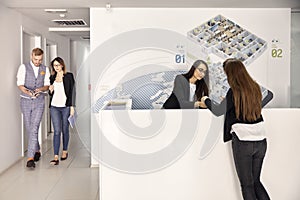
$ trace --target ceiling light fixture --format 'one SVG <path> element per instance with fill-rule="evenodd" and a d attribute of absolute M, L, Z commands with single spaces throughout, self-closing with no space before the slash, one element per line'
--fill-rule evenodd
<path fill-rule="evenodd" d="M 64 14 L 62 13 L 67 13 L 67 9 L 44 9 L 45 12 L 50 13 L 59 13 Z"/>
<path fill-rule="evenodd" d="M 65 18 L 66 16 L 66 14 L 62 13 L 58 15 L 61 17 L 59 18 Z"/>

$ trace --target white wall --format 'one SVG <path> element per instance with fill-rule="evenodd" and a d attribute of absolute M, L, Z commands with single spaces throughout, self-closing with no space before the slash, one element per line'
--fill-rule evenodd
<path fill-rule="evenodd" d="M 300 13 L 292 13 L 291 18 L 291 69 L 291 107 L 295 107 L 300 108 L 300 78 L 299 80 L 300 68 L 299 64 L 300 62 Z"/>
<path fill-rule="evenodd" d="M 88 150 L 90 150 L 91 135 L 90 126 L 90 100 L 89 81 L 89 77 L 90 73 L 87 61 L 90 51 L 90 41 L 71 41 L 71 63 L 70 70 L 74 73 L 76 84 L 76 109 L 78 116 L 77 122 L 80 121 L 80 124 L 77 123 L 76 131 L 78 132 L 82 143 L 85 145 Z M 79 105 L 87 105 L 83 107 Z"/>
<path fill-rule="evenodd" d="M 87 41 L 71 41 L 70 46 L 70 70 L 76 75 L 79 70 L 79 69 L 84 62 L 87 58 L 90 52 L 90 44 L 89 40 Z"/>
<path fill-rule="evenodd" d="M 162 8 L 113 8 L 110 12 L 103 8 L 91 8 L 91 49 L 93 52 L 100 51 L 101 46 L 109 41 L 111 45 L 113 41 L 117 44 L 114 48 L 118 50 L 125 49 L 128 41 L 118 41 L 116 36 L 121 36 L 133 30 L 140 30 L 144 28 L 152 28 L 163 29 L 173 31 L 186 36 L 187 32 L 200 25 L 219 14 L 239 25 L 246 30 L 267 42 L 267 48 L 265 52 L 255 58 L 255 60 L 247 68 L 249 72 L 258 83 L 271 90 L 275 94 L 274 99 L 270 105 L 272 107 L 290 107 L 290 9 L 286 8 L 271 9 L 267 8 L 240 8 L 236 9 L 226 8 L 178 8 L 174 9 Z M 106 55 L 112 57 L 111 62 L 106 66 L 103 65 L 98 68 L 107 69 L 108 74 L 112 72 L 108 70 L 112 68 L 112 65 L 120 58 L 127 56 L 126 52 L 122 54 L 116 55 Z M 272 57 L 272 52 L 273 48 L 278 49 L 282 49 L 283 53 L 282 58 Z M 102 75 L 101 84 L 105 85 L 105 79 L 110 75 Z M 132 59 L 131 63 L 141 62 L 143 56 L 140 60 L 136 59 Z M 97 62 L 101 62 L 101 58 L 106 57 L 100 54 Z M 274 38 L 280 42 L 273 44 Z M 92 85 L 95 80 L 91 77 Z M 139 50 L 145 47 L 140 45 Z M 108 85 L 113 86 L 110 80 Z M 187 56 L 189 52 L 188 46 L 187 49 Z M 179 45 L 174 42 L 174 46 Z M 94 78 L 98 80 L 99 76 Z M 108 80 L 114 79 L 117 82 L 114 77 Z M 132 43 L 135 41 L 133 37 Z M 182 44 L 187 46 L 190 44 Z M 277 81 L 279 77 L 281 81 Z M 276 23 L 273 22 L 276 18 Z"/>
<path fill-rule="evenodd" d="M 1 101 L 0 108 L 2 115 L 1 114 L 0 127 L 1 128 L 0 135 L 1 138 L 0 143 L 0 173 L 7 168 L 13 163 L 19 159 L 21 155 L 21 118 L 18 93 L 16 85 L 16 73 L 21 60 L 21 31 L 20 27 L 22 22 L 21 15 L 0 5 L 0 27 L 6 27 L 0 29 L 0 42 L 1 46 L 0 50 L 1 60 L 1 72 L 2 76 L 0 85 L 1 89 Z"/>
<path fill-rule="evenodd" d="M 139 57 L 140 59 L 132 59 L 131 63 L 138 63 L 134 67 L 130 68 L 128 63 L 122 63 L 118 65 L 113 65 L 121 56 L 132 58 L 127 53 L 136 49 L 144 49 L 142 45 L 128 51 L 126 44 L 139 44 L 137 41 L 143 37 L 138 35 L 136 40 L 133 38 L 123 41 L 121 36 L 133 30 L 139 30 L 145 28 L 155 28 L 173 31 L 181 34 L 185 36 L 187 32 L 200 25 L 210 19 L 220 14 L 230 19 L 252 33 L 262 38 L 268 42 L 268 49 L 253 62 L 249 67 L 249 71 L 258 82 L 275 93 L 273 101 L 267 106 L 276 107 L 289 107 L 290 103 L 290 37 L 290 9 L 207 9 L 203 8 L 187 9 L 183 8 L 173 9 L 161 8 L 157 9 L 153 8 L 113 8 L 110 12 L 103 8 L 91 8 L 91 55 L 93 55 L 91 59 L 94 64 L 91 69 L 90 78 L 92 86 L 91 94 L 91 99 L 92 103 L 96 102 L 100 92 L 109 90 L 126 74 L 117 67 L 126 69 L 130 72 L 138 69 L 140 63 L 148 58 L 153 64 L 151 57 Z M 91 148 L 93 153 L 97 158 L 98 152 L 98 133 L 97 131 L 98 125 L 91 117 L 91 131 L 92 143 Z M 285 52 L 283 59 L 271 58 L 271 52 L 273 46 L 272 42 L 273 38 L 281 40 L 279 46 Z M 110 49 L 122 52 L 114 56 L 108 53 Z M 111 58 L 107 64 L 103 62 L 104 58 Z M 175 46 L 182 41 L 178 41 L 172 43 Z M 92 159 L 92 165 L 98 163 Z M 274 19 L 278 19 L 276 24 L 273 23 Z M 266 30 L 266 24 L 268 24 L 268 28 Z M 173 63 L 169 62 L 168 66 Z"/>
<path fill-rule="evenodd" d="M 54 33 L 49 33 L 47 27 L 43 27 L 37 22 L 11 9 L 7 8 L 0 4 L 0 42 L 1 46 L 0 50 L 1 60 L 1 71 L 2 77 L 0 81 L 1 93 L 1 100 L 0 109 L 2 114 L 0 120 L 0 143 L 0 173 L 21 158 L 22 152 L 21 127 L 21 115 L 19 101 L 19 91 L 16 85 L 16 75 L 18 68 L 21 63 L 21 26 L 33 32 L 57 42 L 58 46 L 58 55 L 64 57 L 67 63 L 70 64 L 69 45 L 69 40 Z"/>

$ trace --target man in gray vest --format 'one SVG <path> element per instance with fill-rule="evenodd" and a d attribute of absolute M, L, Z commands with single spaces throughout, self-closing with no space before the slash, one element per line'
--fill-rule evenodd
<path fill-rule="evenodd" d="M 41 120 L 43 115 L 45 102 L 44 98 L 47 93 L 50 83 L 49 77 L 50 75 L 48 68 L 42 64 L 43 58 L 43 50 L 39 48 L 33 48 L 31 56 L 31 60 L 28 64 L 23 64 L 19 67 L 17 75 L 17 85 L 21 92 L 20 97 L 21 95 L 20 103 L 24 121 L 25 125 L 26 132 L 28 135 L 28 149 L 27 156 L 28 158 L 26 167 L 31 168 L 35 168 L 35 163 L 39 160 L 41 155 L 40 151 L 40 147 L 38 139 L 38 132 Z"/>

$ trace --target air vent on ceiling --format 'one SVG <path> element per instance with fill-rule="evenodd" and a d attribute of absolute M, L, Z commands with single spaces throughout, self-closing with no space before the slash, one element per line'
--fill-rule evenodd
<path fill-rule="evenodd" d="M 90 36 L 81 36 L 80 38 L 83 40 L 90 40 Z"/>
<path fill-rule="evenodd" d="M 51 20 L 55 23 L 59 24 L 61 26 L 85 26 L 88 24 L 82 19 L 67 19 L 69 20 L 63 19 L 59 19 L 57 20 Z"/>

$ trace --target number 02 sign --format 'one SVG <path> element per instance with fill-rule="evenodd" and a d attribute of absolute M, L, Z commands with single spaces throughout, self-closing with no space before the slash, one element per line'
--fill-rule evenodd
<path fill-rule="evenodd" d="M 272 57 L 275 58 L 282 58 L 283 51 L 281 50 L 283 49 L 278 48 L 273 48 L 271 52 Z"/>

